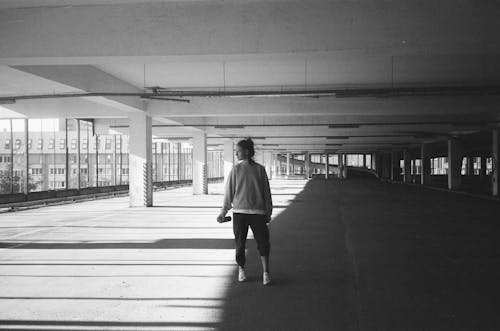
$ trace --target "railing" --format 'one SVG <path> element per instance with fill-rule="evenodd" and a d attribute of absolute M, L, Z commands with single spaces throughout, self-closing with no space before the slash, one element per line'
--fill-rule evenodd
<path fill-rule="evenodd" d="M 12 210 L 19 208 L 31 207 L 36 206 L 63 203 L 68 203 L 80 201 L 107 198 L 118 196 L 124 196 L 128 194 L 129 185 L 120 185 L 116 186 L 96 187 L 83 188 L 79 190 L 75 189 L 42 191 L 36 192 L 31 192 L 27 194 L 21 193 L 0 195 L 0 208 L 6 208 Z M 180 180 L 176 181 L 154 182 L 153 187 L 154 191 L 177 187 L 187 186 L 192 184 L 192 180 Z M 223 177 L 208 178 L 208 183 L 214 183 L 223 181 Z"/>

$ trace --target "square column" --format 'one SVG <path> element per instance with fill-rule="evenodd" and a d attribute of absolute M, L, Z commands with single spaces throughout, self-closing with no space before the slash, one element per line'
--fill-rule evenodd
<path fill-rule="evenodd" d="M 234 165 L 234 155 L 235 157 L 234 148 L 234 142 L 231 140 L 226 140 L 228 141 L 224 141 L 224 150 L 223 154 L 224 164 L 224 183 L 225 183 L 228 177 L 229 173 L 233 167 Z"/>
<path fill-rule="evenodd" d="M 376 153 L 372 154 L 373 164 L 373 170 L 374 168 L 376 175 L 377 173 L 377 178 L 382 178 L 382 157 L 380 152 L 374 152 Z"/>
<path fill-rule="evenodd" d="M 480 177 L 486 177 L 486 157 L 482 156 L 480 158 Z"/>
<path fill-rule="evenodd" d="M 492 185 L 492 193 L 495 197 L 500 195 L 500 170 L 499 166 L 500 166 L 499 162 L 500 156 L 500 129 L 494 129 L 492 133 L 492 171 L 491 175 Z M 484 166 L 486 169 L 486 164 Z"/>
<path fill-rule="evenodd" d="M 150 207 L 153 203 L 152 168 L 152 117 L 148 116 L 143 113 L 135 113 L 129 115 L 129 133 L 130 137 L 129 142 L 129 203 L 130 207 Z"/>
<path fill-rule="evenodd" d="M 329 154 L 326 154 L 325 157 L 325 179 L 329 180 Z"/>
<path fill-rule="evenodd" d="M 309 152 L 305 152 L 304 156 L 305 158 L 305 173 L 306 179 L 309 179 L 310 177 L 310 156 Z"/>
<path fill-rule="evenodd" d="M 256 162 L 264 166 L 265 162 L 265 153 L 262 151 L 255 151 L 254 159 L 255 161 Z"/>
<path fill-rule="evenodd" d="M 468 157 L 467 158 L 467 175 L 472 176 L 474 175 L 474 162 L 475 158 L 470 156 Z"/>
<path fill-rule="evenodd" d="M 264 153 L 263 151 L 264 160 L 264 164 L 268 178 L 268 179 L 272 179 L 272 171 L 273 155 L 271 151 L 265 151 Z"/>
<path fill-rule="evenodd" d="M 463 156 L 462 148 L 460 140 L 454 139 L 449 139 L 448 142 L 448 189 L 453 190 L 459 189 L 461 185 L 462 180 L 461 175 Z"/>
<path fill-rule="evenodd" d="M 398 179 L 400 172 L 400 167 L 398 154 L 400 154 L 396 151 L 392 151 L 391 154 L 391 158 L 390 162 L 391 162 L 390 176 L 392 181 L 394 181 Z"/>
<path fill-rule="evenodd" d="M 343 160 L 343 154 L 338 154 L 338 168 L 339 172 L 338 174 L 338 178 L 342 179 L 343 177 L 343 172 L 344 174 L 343 167 L 344 169 Z"/>
<path fill-rule="evenodd" d="M 281 165 L 282 167 L 281 160 L 282 155 L 278 154 L 277 153 L 275 161 L 276 163 L 276 171 L 278 176 L 281 176 L 282 174 L 282 170 Z"/>
<path fill-rule="evenodd" d="M 407 183 L 411 182 L 411 157 L 410 153 L 408 149 L 405 149 L 403 152 L 404 165 L 403 174 L 404 172 L 404 177 L 403 179 L 405 183 Z"/>
<path fill-rule="evenodd" d="M 342 173 L 342 177 L 343 179 L 347 179 L 348 171 L 347 158 L 347 154 L 342 154 L 343 162 Z"/>
<path fill-rule="evenodd" d="M 430 159 L 429 146 L 425 143 L 421 145 L 421 185 L 425 185 L 429 184 L 430 176 Z"/>
<path fill-rule="evenodd" d="M 291 156 L 290 153 L 287 153 L 286 156 L 286 175 L 287 177 L 290 176 L 290 160 Z"/>
<path fill-rule="evenodd" d="M 197 195 L 204 194 L 208 194 L 208 187 L 207 164 L 207 134 L 204 132 L 198 132 L 193 137 L 193 194 Z"/>

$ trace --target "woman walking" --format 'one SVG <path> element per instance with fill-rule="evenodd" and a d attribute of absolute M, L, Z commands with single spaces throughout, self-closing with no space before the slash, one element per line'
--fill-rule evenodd
<path fill-rule="evenodd" d="M 218 218 L 219 222 L 223 221 L 226 214 L 233 207 L 233 230 L 235 238 L 236 250 L 236 261 L 239 266 L 238 280 L 242 282 L 246 280 L 245 267 L 245 248 L 248 230 L 248 226 L 251 228 L 256 240 L 261 259 L 263 271 L 263 284 L 267 285 L 271 283 L 269 271 L 270 238 L 267 224 L 270 221 L 272 212 L 272 201 L 268 178 L 264 167 L 253 160 L 254 153 L 255 154 L 253 141 L 249 139 L 238 141 L 236 155 L 239 161 L 230 172 L 226 183 L 223 207 Z"/>

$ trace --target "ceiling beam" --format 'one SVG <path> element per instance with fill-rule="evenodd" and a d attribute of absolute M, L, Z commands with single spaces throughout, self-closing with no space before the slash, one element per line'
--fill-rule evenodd
<path fill-rule="evenodd" d="M 134 86 L 96 68 L 90 65 L 81 65 L 65 66 L 61 65 L 43 66 L 36 65 L 32 66 L 16 66 L 12 68 L 75 88 L 87 93 L 98 92 L 116 92 L 127 93 L 125 92 L 136 93 L 143 92 Z M 121 96 L 88 96 L 86 99 L 116 108 L 126 113 L 131 112 L 144 111 L 146 107 L 144 102 L 138 98 L 133 98 Z"/>

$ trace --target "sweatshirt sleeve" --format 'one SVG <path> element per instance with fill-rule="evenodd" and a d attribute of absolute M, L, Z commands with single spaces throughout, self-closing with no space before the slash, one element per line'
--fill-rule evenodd
<path fill-rule="evenodd" d="M 223 204 L 223 206 L 221 210 L 221 214 L 224 215 L 231 209 L 235 191 L 235 182 L 234 173 L 234 169 L 233 167 L 228 175 L 228 178 L 226 182 L 225 189 Z"/>
<path fill-rule="evenodd" d="M 273 208 L 271 190 L 270 192 L 270 187 L 268 178 L 267 173 L 263 167 L 263 194 L 266 211 L 266 215 L 270 217 L 272 213 Z"/>

